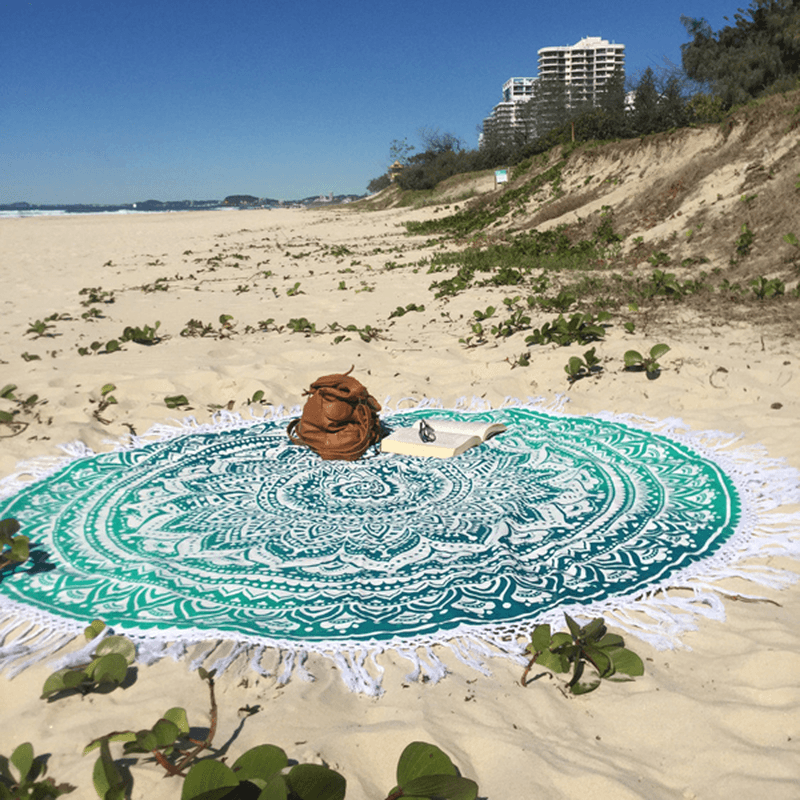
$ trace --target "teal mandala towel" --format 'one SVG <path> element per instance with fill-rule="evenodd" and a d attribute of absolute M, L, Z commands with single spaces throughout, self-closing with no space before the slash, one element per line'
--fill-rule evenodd
<path fill-rule="evenodd" d="M 579 417 L 526 406 L 474 413 L 416 408 L 383 417 L 387 428 L 412 425 L 425 415 L 501 421 L 507 431 L 453 459 L 424 459 L 371 452 L 359 462 L 321 461 L 311 450 L 289 444 L 283 418 L 246 422 L 227 417 L 218 425 L 166 430 L 118 451 L 76 457 L 29 484 L 12 478 L 0 485 L 0 518 L 15 517 L 34 546 L 31 561 L 1 575 L 0 600 L 7 609 L 41 628 L 72 635 L 95 617 L 137 638 L 144 653 L 211 640 L 233 643 L 233 655 L 247 648 L 277 648 L 291 666 L 293 656 L 319 651 L 336 659 L 353 688 L 376 692 L 379 683 L 363 660 L 390 647 L 433 675 L 443 670 L 430 645 L 449 644 L 459 658 L 478 667 L 489 654 L 521 655 L 517 638 L 545 619 L 561 626 L 562 614 L 615 614 L 613 624 L 663 645 L 691 626 L 696 613 L 722 615 L 720 603 L 706 579 L 745 573 L 731 562 L 760 553 L 796 553 L 795 524 L 777 517 L 766 525 L 765 512 L 796 495 L 798 473 L 753 451 L 723 455 L 731 440 L 718 434 L 690 435 L 669 422 L 657 433 L 653 421 L 621 422 L 609 416 Z M 26 654 L 16 640 L 7 646 L 8 663 Z M 762 568 L 747 575 L 757 580 L 784 579 Z"/>

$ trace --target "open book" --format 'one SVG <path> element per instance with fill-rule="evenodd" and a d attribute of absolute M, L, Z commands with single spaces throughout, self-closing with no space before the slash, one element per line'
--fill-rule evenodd
<path fill-rule="evenodd" d="M 494 422 L 465 422 L 449 419 L 428 418 L 423 421 L 431 428 L 435 439 L 431 441 L 423 441 L 420 437 L 420 426 L 418 421 L 411 427 L 397 429 L 381 441 L 381 451 L 403 455 L 444 458 L 453 457 L 497 434 L 506 430 L 505 424 Z"/>

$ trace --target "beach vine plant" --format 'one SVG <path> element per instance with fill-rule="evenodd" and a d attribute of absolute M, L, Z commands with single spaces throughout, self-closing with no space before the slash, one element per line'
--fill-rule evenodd
<path fill-rule="evenodd" d="M 0 755 L 0 800 L 50 800 L 73 791 L 77 788 L 66 783 L 58 784 L 51 778 L 44 778 L 47 768 L 45 757 L 35 757 L 33 746 L 26 741 L 14 749 L 10 757 Z M 12 766 L 17 774 L 13 775 Z"/>
<path fill-rule="evenodd" d="M 538 625 L 533 631 L 526 651 L 532 655 L 524 671 L 521 680 L 523 687 L 528 685 L 528 676 L 535 663 L 555 673 L 572 673 L 564 689 L 574 695 L 585 694 L 598 688 L 602 679 L 617 681 L 627 681 L 644 674 L 644 667 L 641 657 L 625 647 L 622 637 L 608 632 L 603 618 L 596 618 L 585 626 L 581 626 L 565 612 L 568 632 L 551 633 L 550 624 Z M 587 667 L 594 673 L 588 680 L 582 680 Z M 619 673 L 628 677 L 614 677 Z"/>
<path fill-rule="evenodd" d="M 84 755 L 99 751 L 93 770 L 93 783 L 101 800 L 123 800 L 130 791 L 130 780 L 118 767 L 112 755 L 111 743 L 122 743 L 124 756 L 150 755 L 168 776 L 184 778 L 180 800 L 221 800 L 227 796 L 247 797 L 256 800 L 345 800 L 346 778 L 324 765 L 295 763 L 291 767 L 285 750 L 271 744 L 262 744 L 247 750 L 231 766 L 219 760 L 212 747 L 218 724 L 218 710 L 214 687 L 215 672 L 200 668 L 197 673 L 208 685 L 210 702 L 209 729 L 203 740 L 190 737 L 190 727 L 185 709 L 179 707 L 169 708 L 150 729 L 113 731 L 90 742 L 84 750 Z M 385 799 L 476 800 L 478 789 L 476 782 L 461 776 L 449 757 L 435 745 L 414 741 L 403 750 L 397 765 L 395 786 Z"/>
<path fill-rule="evenodd" d="M 582 314 L 576 313 L 568 319 L 561 314 L 558 318 L 546 323 L 526 338 L 526 343 L 530 345 L 541 345 L 553 343 L 563 347 L 575 343 L 584 345 L 604 338 L 606 330 L 602 324 L 612 318 L 610 313 L 602 311 L 596 316 L 589 313 Z"/>
<path fill-rule="evenodd" d="M 639 352 L 635 350 L 630 350 L 625 352 L 624 357 L 625 370 L 630 371 L 645 371 L 649 379 L 655 379 L 660 373 L 661 367 L 657 360 L 672 349 L 666 344 L 661 343 L 653 346 L 647 355 L 643 355 Z"/>
<path fill-rule="evenodd" d="M 564 368 L 567 374 L 570 385 L 580 379 L 593 375 L 599 375 L 603 368 L 599 365 L 600 359 L 595 352 L 597 348 L 593 347 L 584 353 L 582 358 L 578 356 L 572 356 Z"/>
<path fill-rule="evenodd" d="M 136 656 L 136 648 L 133 642 L 126 637 L 118 635 L 108 635 L 100 640 L 86 663 L 60 669 L 46 678 L 40 698 L 45 699 L 71 692 L 78 692 L 84 695 L 93 690 L 115 688 L 125 681 L 128 671 Z M 101 620 L 95 620 L 83 630 L 87 642 L 99 637 L 106 631 L 107 625 Z"/>
<path fill-rule="evenodd" d="M 13 518 L 6 518 L 0 521 L 0 570 L 22 563 L 29 558 L 29 540 L 26 536 L 19 534 L 20 526 L 17 520 Z"/>

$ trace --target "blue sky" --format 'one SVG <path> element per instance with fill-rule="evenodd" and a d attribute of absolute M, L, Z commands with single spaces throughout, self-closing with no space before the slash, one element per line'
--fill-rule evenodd
<path fill-rule="evenodd" d="M 491 3 L 475 0 L 340 0 L 331 3 L 318 0 L 73 0 L 3 0 L 0 30 L 0 203 L 124 203 L 139 200 L 217 199 L 238 192 L 287 200 L 323 193 L 363 193 L 369 180 L 386 171 L 391 140 L 405 138 L 418 145 L 418 131 L 424 127 L 455 133 L 471 148 L 477 145 L 477 127 L 500 99 L 502 83 L 510 76 L 535 76 L 539 47 L 573 44 L 585 36 L 600 36 L 625 45 L 628 75 L 680 60 L 680 45 L 688 40 L 679 16 L 704 16 L 717 31 L 743 2 L 711 0 L 665 0 L 647 7 L 638 0 Z"/>

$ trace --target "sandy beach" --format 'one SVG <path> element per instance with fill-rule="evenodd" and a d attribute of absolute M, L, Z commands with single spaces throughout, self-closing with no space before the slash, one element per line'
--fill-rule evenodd
<path fill-rule="evenodd" d="M 349 369 L 388 408 L 432 398 L 449 407 L 474 396 L 492 405 L 565 395 L 568 414 L 631 413 L 658 419 L 679 418 L 693 431 L 723 431 L 800 469 L 800 378 L 796 330 L 783 317 L 752 322 L 743 315 L 726 321 L 685 307 L 639 319 L 635 336 L 612 324 L 601 347 L 603 374 L 568 385 L 563 365 L 586 348 L 534 347 L 530 366 L 511 366 L 525 348 L 521 333 L 476 347 L 463 346 L 474 311 L 513 295 L 514 287 L 473 287 L 453 297 L 434 298 L 426 268 L 417 262 L 435 252 L 427 236 L 408 236 L 402 223 L 451 214 L 458 199 L 420 208 L 219 211 L 171 214 L 67 216 L 0 220 L 0 269 L 3 280 L 0 383 L 29 404 L 0 399 L 0 410 L 16 411 L 14 425 L 0 426 L 0 477 L 11 475 L 23 461 L 60 456 L 59 445 L 79 440 L 100 453 L 131 434 L 187 417 L 206 423 L 221 409 L 248 416 L 298 406 L 308 385 L 320 375 Z M 326 763 L 347 777 L 349 799 L 384 798 L 394 784 L 394 764 L 406 743 L 430 740 L 448 752 L 464 775 L 478 781 L 480 798 L 667 798 L 796 797 L 800 773 L 800 586 L 770 587 L 730 578 L 724 619 L 701 619 L 679 649 L 661 651 L 637 639 L 628 642 L 645 660 L 646 674 L 632 683 L 608 683 L 590 695 L 568 700 L 548 678 L 522 689 L 518 664 L 495 658 L 488 676 L 469 669 L 444 649 L 439 654 L 451 673 L 437 684 L 408 681 L 409 663 L 388 653 L 382 657 L 384 695 L 376 699 L 349 692 L 331 663 L 313 655 L 308 663 L 314 682 L 295 676 L 284 686 L 235 665 L 218 680 L 219 728 L 215 742 L 232 761 L 247 748 L 266 741 L 282 746 L 293 760 Z M 72 797 L 91 798 L 92 758 L 80 754 L 91 738 L 112 730 L 151 726 L 166 708 L 183 705 L 196 728 L 208 725 L 208 696 L 187 662 L 168 659 L 139 667 L 129 688 L 45 702 L 38 698 L 50 662 L 36 664 L 4 684 L 0 754 L 27 740 L 48 757 L 49 775 L 79 787 Z M 134 798 L 175 798 L 181 787 L 143 759 L 130 767 Z M 671 345 L 658 380 L 622 370 L 624 351 L 661 342 Z M 161 342 L 149 347 L 128 342 L 117 352 L 93 354 L 129 326 L 156 326 Z M 798 561 L 772 555 L 758 563 L 798 574 Z M 742 184 L 712 190 L 736 200 Z M 116 404 L 103 405 L 102 389 L 110 383 Z M 183 395 L 187 403 L 170 410 L 164 399 Z M 609 199 L 598 196 L 584 208 L 591 214 Z M 410 304 L 425 308 L 390 316 Z M 553 316 L 540 311 L 534 326 Z"/>

